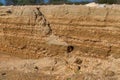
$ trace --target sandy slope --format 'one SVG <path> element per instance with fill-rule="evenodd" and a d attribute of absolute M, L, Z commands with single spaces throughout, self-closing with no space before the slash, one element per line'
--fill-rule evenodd
<path fill-rule="evenodd" d="M 116 5 L 107 6 L 101 7 L 92 7 L 80 5 L 49 5 L 45 6 L 11 6 L 3 7 L 5 6 L 0 7 L 0 80 L 120 80 L 120 24 L 120 6 Z"/>
<path fill-rule="evenodd" d="M 70 79 L 71 80 L 119 80 L 120 78 L 120 59 L 115 59 L 111 57 L 110 57 L 107 59 L 101 59 L 89 57 L 81 57 L 77 56 L 77 52 L 76 55 L 70 55 L 66 57 L 60 58 L 62 57 L 49 57 L 37 59 L 22 59 L 14 57 L 11 57 L 7 55 L 1 55 L 0 58 L 0 80 L 66 80 Z"/>

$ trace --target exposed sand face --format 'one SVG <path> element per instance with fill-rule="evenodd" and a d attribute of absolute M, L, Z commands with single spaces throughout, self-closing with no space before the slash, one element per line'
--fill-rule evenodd
<path fill-rule="evenodd" d="M 119 80 L 120 78 L 120 28 L 119 24 L 120 20 L 119 13 L 119 6 L 116 5 L 110 6 L 107 5 L 103 7 L 91 7 L 91 5 L 81 6 L 83 5 L 58 5 L 54 6 L 50 5 L 48 6 L 16 6 L 0 7 L 0 75 L 0 80 Z M 99 6 L 98 4 L 95 6 Z"/>
<path fill-rule="evenodd" d="M 100 8 L 98 6 L 97 8 L 93 7 L 88 7 L 80 5 L 62 5 L 54 6 L 50 5 L 52 6 L 17 6 L 4 7 L 0 7 L 0 25 L 0 32 L 1 38 L 0 36 L 1 43 L 0 47 L 1 52 L 3 52 L 17 56 L 21 57 L 22 58 L 39 58 L 39 57 L 63 55 L 67 53 L 67 48 L 72 45 L 73 46 L 75 50 L 73 51 L 78 51 L 82 53 L 81 55 L 86 55 L 90 56 L 103 58 L 107 57 L 111 55 L 116 58 L 120 57 L 119 52 L 120 54 L 120 41 L 119 16 L 119 6 L 108 6 Z"/>
<path fill-rule="evenodd" d="M 0 63 L 0 79 L 11 80 L 16 80 L 16 77 L 18 80 L 20 79 L 25 80 L 29 80 L 36 79 L 41 80 L 42 76 L 43 78 L 43 80 L 48 80 L 50 77 L 50 80 L 65 80 L 69 78 L 71 79 L 80 80 L 89 80 L 87 79 L 94 80 L 111 80 L 109 79 L 115 80 L 119 80 L 120 78 L 120 67 L 119 69 L 120 63 L 120 59 L 115 59 L 111 57 L 110 57 L 107 59 L 103 59 L 88 57 L 84 57 L 72 55 L 68 57 L 48 57 L 37 59 L 21 59 L 13 57 L 7 57 L 4 55 L 3 54 L 0 58 L 1 58 Z M 14 77 L 12 76 L 15 75 Z"/>

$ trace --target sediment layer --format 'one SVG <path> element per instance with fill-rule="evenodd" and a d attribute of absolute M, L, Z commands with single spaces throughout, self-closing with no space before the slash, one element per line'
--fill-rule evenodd
<path fill-rule="evenodd" d="M 45 56 L 58 56 L 56 55 L 62 56 L 70 53 L 74 54 L 75 52 L 79 52 L 79 54 L 84 56 L 101 57 L 107 57 L 111 55 L 115 57 L 115 58 L 119 58 L 120 56 L 120 15 L 119 17 L 120 11 L 119 6 L 109 6 L 102 8 L 87 7 L 82 5 L 60 5 L 54 6 L 51 5 L 47 6 L 32 6 L 34 7 L 28 6 L 21 6 L 15 7 L 17 6 L 5 7 L 0 7 L 0 51 L 10 55 L 13 55 L 18 56 L 24 58 L 37 58 Z M 70 49 L 67 48 L 70 48 L 70 46 L 74 47 Z"/>

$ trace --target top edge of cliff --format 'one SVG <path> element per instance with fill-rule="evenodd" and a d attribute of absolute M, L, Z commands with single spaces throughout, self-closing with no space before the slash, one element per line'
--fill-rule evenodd
<path fill-rule="evenodd" d="M 101 4 L 93 2 L 86 4 L 76 4 L 78 5 L 74 4 L 56 4 L 54 5 L 54 4 L 40 5 L 14 5 L 4 6 L 6 5 L 0 6 L 1 7 L 12 7 L 13 6 L 20 7 L 24 6 L 25 7 L 35 7 L 46 6 L 81 6 L 92 7 L 99 8 L 112 7 L 120 7 L 120 5 L 118 4 Z"/>

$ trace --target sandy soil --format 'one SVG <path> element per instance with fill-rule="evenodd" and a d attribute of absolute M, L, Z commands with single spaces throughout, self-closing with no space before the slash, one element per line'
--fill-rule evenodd
<path fill-rule="evenodd" d="M 5 7 L 5 6 L 0 7 L 0 80 L 120 80 L 120 24 L 120 6 L 116 5 L 108 5 L 90 4 L 88 5 L 56 5 L 34 6 L 9 6 Z"/>
<path fill-rule="evenodd" d="M 82 57 L 77 56 L 78 52 L 77 54 L 76 52 L 76 56 L 71 55 L 64 57 L 48 57 L 37 59 L 21 59 L 16 57 L 12 57 L 8 55 L 0 55 L 0 80 L 120 80 L 120 59 L 115 59 L 111 57 L 110 57 L 107 59 L 103 59 L 88 57 Z"/>

